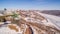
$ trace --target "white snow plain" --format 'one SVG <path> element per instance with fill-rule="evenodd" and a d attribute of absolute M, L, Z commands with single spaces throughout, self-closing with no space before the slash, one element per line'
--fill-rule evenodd
<path fill-rule="evenodd" d="M 45 17 L 48 21 L 48 22 L 43 24 L 48 25 L 52 26 L 50 25 L 52 25 L 56 27 L 56 28 L 60 30 L 60 17 L 52 15 L 50 15 L 42 13 L 36 12 L 37 13 Z"/>

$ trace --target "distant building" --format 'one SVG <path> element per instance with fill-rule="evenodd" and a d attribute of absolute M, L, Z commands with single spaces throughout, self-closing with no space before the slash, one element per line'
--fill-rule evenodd
<path fill-rule="evenodd" d="M 4 8 L 4 12 L 5 11 L 8 9 Z"/>

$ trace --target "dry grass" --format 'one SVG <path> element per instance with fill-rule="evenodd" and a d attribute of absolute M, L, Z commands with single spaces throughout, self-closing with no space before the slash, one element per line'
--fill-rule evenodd
<path fill-rule="evenodd" d="M 36 31 L 38 31 L 39 34 L 44 34 L 44 31 L 46 34 L 56 34 L 59 33 L 60 34 L 60 30 L 58 30 L 57 28 L 54 27 L 51 27 L 51 26 L 46 26 L 47 25 L 41 24 L 42 22 L 38 23 L 36 22 L 35 24 L 34 22 L 29 22 L 29 21 L 24 20 L 23 18 L 20 20 L 20 23 L 26 24 L 29 25 L 36 29 Z M 46 20 L 46 18 L 43 17 L 44 17 L 36 13 L 33 12 L 29 12 L 26 14 L 26 12 L 20 12 L 21 13 L 20 15 L 23 15 L 23 17 L 27 18 L 26 17 L 31 17 L 35 19 L 38 19 L 42 21 L 45 19 Z M 30 15 L 35 15 L 35 17 Z M 27 14 L 29 14 L 28 16 Z M 27 16 L 24 15 L 27 15 Z M 23 14 L 23 13 L 25 13 Z"/>
<path fill-rule="evenodd" d="M 16 29 L 17 26 L 13 25 L 8 25 L 8 26 L 11 30 L 15 30 L 17 33 L 19 31 L 17 27 Z"/>
<path fill-rule="evenodd" d="M 36 31 L 38 34 L 55 34 L 59 33 L 60 34 L 60 30 L 59 30 L 54 27 L 47 26 L 43 24 L 41 23 L 43 22 L 38 23 L 36 22 L 32 22 L 24 20 L 24 18 L 28 17 L 36 19 L 39 19 L 41 21 L 46 20 L 46 18 L 38 14 L 33 12 L 28 12 L 30 11 L 26 12 L 22 11 L 21 13 L 20 11 L 20 14 L 22 17 L 19 22 L 17 22 L 19 27 L 21 28 L 22 25 L 20 24 L 26 24 L 28 27 L 28 29 L 27 27 L 25 32 L 24 30 L 24 34 L 32 34 L 32 32 L 30 28 L 31 25 L 32 26 L 31 29 L 33 27 Z M 9 28 L 14 30 L 17 31 L 19 30 L 15 27 L 17 26 L 9 25 Z M 30 15 L 35 15 L 35 17 L 33 16 Z M 33 20 L 32 19 L 32 21 L 33 21 Z M 34 34 L 34 31 L 33 32 Z M 29 26 L 28 26 L 28 25 L 29 25 Z"/>

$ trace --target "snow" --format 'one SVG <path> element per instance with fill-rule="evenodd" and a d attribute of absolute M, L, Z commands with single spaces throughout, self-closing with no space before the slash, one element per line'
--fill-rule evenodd
<path fill-rule="evenodd" d="M 19 32 L 14 31 L 16 30 L 12 30 L 8 27 L 6 26 L 8 25 L 3 25 L 5 26 L 0 27 L 0 34 L 21 34 L 23 33 L 19 31 Z M 12 24 L 16 26 L 18 25 Z M 17 26 L 17 28 L 18 28 L 18 27 Z"/>
<path fill-rule="evenodd" d="M 48 23 L 46 21 L 45 25 L 50 25 L 51 26 L 52 25 L 56 27 L 56 28 L 60 30 L 60 17 L 52 15 L 45 14 L 37 12 L 35 12 L 45 17 L 46 19 L 47 17 Z"/>
<path fill-rule="evenodd" d="M 60 17 L 51 15 L 41 13 L 37 12 L 35 12 L 45 17 L 48 21 L 47 23 L 46 20 L 41 21 L 47 26 L 53 26 L 51 27 L 55 26 L 56 28 L 60 30 Z M 15 30 L 11 30 L 7 27 L 0 27 L 0 34 L 21 34 L 21 32 L 16 32 Z M 25 19 L 25 20 L 29 20 L 29 17 L 28 17 L 26 18 Z M 31 19 L 33 20 L 32 17 Z M 21 16 L 20 15 L 20 17 L 21 17 Z M 34 29 L 34 31 L 35 31 L 35 30 Z"/>
<path fill-rule="evenodd" d="M 0 27 L 0 34 L 17 34 L 14 30 L 10 30 L 10 29 L 6 27 L 2 27 L 1 29 Z"/>

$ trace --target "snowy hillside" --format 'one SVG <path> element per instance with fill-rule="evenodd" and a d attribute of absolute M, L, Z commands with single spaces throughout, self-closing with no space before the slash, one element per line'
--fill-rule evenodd
<path fill-rule="evenodd" d="M 60 34 L 60 17 L 54 16 L 53 15 L 44 14 L 39 12 L 35 12 L 35 11 L 19 11 L 20 18 L 18 22 L 15 23 L 15 25 L 13 25 L 14 23 L 13 24 L 11 23 L 10 26 L 7 25 L 2 25 L 2 27 L 0 27 L 0 34 L 22 34 L 23 33 L 25 34 L 27 33 L 27 34 L 32 34 L 33 33 L 33 34 Z M 18 31 L 16 32 L 14 28 L 17 28 Z M 16 26 L 18 24 L 18 26 Z M 12 30 L 11 28 L 13 28 Z M 14 20 L 13 21 L 14 21 Z M 12 24 L 12 25 L 11 25 Z M 29 33 L 28 32 L 29 32 Z"/>
<path fill-rule="evenodd" d="M 40 14 L 46 18 L 53 24 L 59 29 L 60 29 L 60 17 L 52 15 L 50 15 L 42 13 L 36 12 L 39 14 Z"/>

